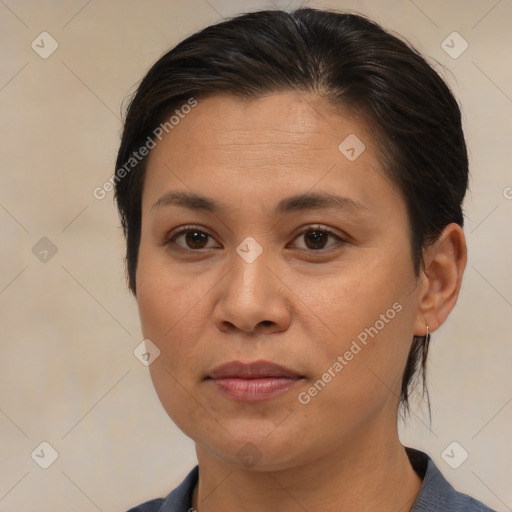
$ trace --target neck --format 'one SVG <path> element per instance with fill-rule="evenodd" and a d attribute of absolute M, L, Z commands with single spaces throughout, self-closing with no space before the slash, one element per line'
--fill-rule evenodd
<path fill-rule="evenodd" d="M 276 510 L 287 512 L 303 510 L 314 510 L 318 512 L 363 512 L 410 511 L 422 485 L 421 479 L 412 468 L 404 448 L 399 441 L 397 433 L 390 441 L 389 432 L 371 438 L 373 442 L 368 442 L 367 432 L 336 450 L 331 450 L 328 455 L 308 463 L 274 471 L 257 471 L 229 464 L 215 457 L 198 445 L 196 447 L 201 477 L 193 495 L 193 508 L 199 512 L 242 510 L 249 512 Z"/>

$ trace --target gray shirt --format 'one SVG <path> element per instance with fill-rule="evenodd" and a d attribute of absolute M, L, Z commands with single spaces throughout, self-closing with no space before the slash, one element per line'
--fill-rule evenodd
<path fill-rule="evenodd" d="M 456 491 L 443 476 L 430 457 L 421 451 L 410 448 L 406 448 L 411 464 L 423 481 L 422 487 L 417 497 L 411 512 L 496 512 L 479 501 L 465 494 Z M 198 481 L 199 467 L 196 465 L 177 488 L 170 492 L 166 498 L 153 499 L 131 509 L 127 512 L 192 512 L 192 494 Z"/>

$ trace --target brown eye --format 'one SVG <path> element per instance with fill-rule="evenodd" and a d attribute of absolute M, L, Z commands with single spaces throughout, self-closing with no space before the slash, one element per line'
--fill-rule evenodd
<path fill-rule="evenodd" d="M 308 248 L 313 249 L 320 249 L 324 248 L 324 247 L 327 242 L 329 235 L 324 231 L 313 230 L 315 231 L 309 231 L 304 234 L 304 239 Z"/>
<path fill-rule="evenodd" d="M 207 234 L 202 232 L 193 230 L 194 231 L 188 231 L 184 234 L 185 236 L 185 242 L 188 247 L 196 249 L 200 248 L 204 248 L 206 244 L 208 236 Z"/>
<path fill-rule="evenodd" d="M 213 238 L 207 233 L 198 229 L 192 228 L 184 228 L 170 238 L 166 243 L 167 246 L 174 244 L 181 248 L 186 249 L 198 250 L 208 248 L 208 241 Z M 182 242 L 178 242 L 178 240 L 182 240 Z"/>
<path fill-rule="evenodd" d="M 343 239 L 330 231 L 323 228 L 310 228 L 300 233 L 296 240 L 302 239 L 304 242 L 304 246 L 296 245 L 296 247 L 303 249 L 308 249 L 314 251 L 320 251 L 330 247 L 336 243 L 332 243 L 326 247 L 326 246 L 330 237 L 331 238 L 338 242 L 344 242 Z"/>

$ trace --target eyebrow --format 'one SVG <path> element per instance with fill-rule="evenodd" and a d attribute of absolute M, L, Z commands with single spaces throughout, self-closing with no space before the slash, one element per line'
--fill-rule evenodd
<path fill-rule="evenodd" d="M 286 214 L 299 211 L 321 209 L 369 210 L 366 206 L 356 200 L 346 197 L 326 192 L 318 192 L 316 193 L 306 193 L 294 195 L 280 200 L 275 209 L 275 213 L 280 214 Z M 178 192 L 172 191 L 165 194 L 153 204 L 152 209 L 159 208 L 166 206 L 181 206 L 192 210 L 203 211 L 211 213 L 220 213 L 230 210 L 228 206 L 206 196 L 190 192 Z"/>

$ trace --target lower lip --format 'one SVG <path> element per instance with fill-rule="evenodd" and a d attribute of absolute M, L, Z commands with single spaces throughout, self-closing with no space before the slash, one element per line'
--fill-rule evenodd
<path fill-rule="evenodd" d="M 240 401 L 244 401 L 249 402 L 269 399 L 286 391 L 292 387 L 301 380 L 297 378 L 281 377 L 269 377 L 267 378 L 254 378 L 250 379 L 238 378 L 220 378 L 211 380 L 221 392 L 230 398 Z"/>

